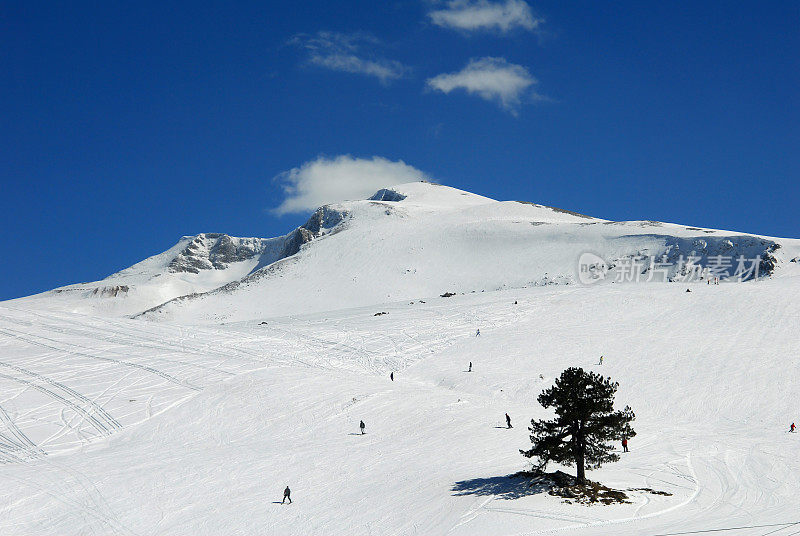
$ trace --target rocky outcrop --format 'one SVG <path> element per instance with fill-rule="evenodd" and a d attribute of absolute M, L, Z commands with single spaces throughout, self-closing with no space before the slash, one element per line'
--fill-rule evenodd
<path fill-rule="evenodd" d="M 98 297 L 116 297 L 127 294 L 130 288 L 126 285 L 118 285 L 114 286 L 97 287 L 90 292 L 90 295 Z"/>
<path fill-rule="evenodd" d="M 690 275 L 692 271 L 710 270 L 721 279 L 738 277 L 741 273 L 741 280 L 749 280 L 772 275 L 778 265 L 778 261 L 774 254 L 782 246 L 771 240 L 757 236 L 745 235 L 687 237 L 679 237 L 663 235 L 629 235 L 619 237 L 615 241 L 623 242 L 629 239 L 651 238 L 663 244 L 654 249 L 639 251 L 612 259 L 608 264 L 609 270 L 626 264 L 631 270 L 632 263 L 639 267 L 639 274 L 649 276 L 651 270 L 661 270 L 670 281 L 678 281 Z M 752 265 L 757 262 L 757 269 Z"/>
<path fill-rule="evenodd" d="M 283 249 L 279 258 L 289 257 L 297 253 L 303 245 L 330 232 L 345 220 L 348 215 L 345 211 L 339 210 L 326 205 L 316 210 L 305 224 L 299 227 L 286 236 Z"/>
<path fill-rule="evenodd" d="M 236 238 L 222 233 L 203 233 L 194 237 L 188 245 L 169 263 L 168 270 L 174 273 L 182 272 L 199 273 L 200 270 L 221 269 L 227 268 L 229 264 L 251 259 L 264 251 L 267 240 L 259 238 Z"/>
<path fill-rule="evenodd" d="M 374 201 L 379 201 L 398 202 L 404 200 L 407 196 L 404 195 L 391 189 L 380 189 L 367 200 Z"/>

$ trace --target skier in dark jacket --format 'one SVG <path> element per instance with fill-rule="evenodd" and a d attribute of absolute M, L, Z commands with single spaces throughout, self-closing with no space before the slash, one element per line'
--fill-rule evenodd
<path fill-rule="evenodd" d="M 394 379 L 393 372 L 391 372 L 390 375 L 390 380 L 393 381 Z"/>
<path fill-rule="evenodd" d="M 796 427 L 794 422 L 790 426 L 790 432 L 795 432 Z"/>
<path fill-rule="evenodd" d="M 469 363 L 468 372 L 472 372 L 472 362 L 470 361 Z"/>
<path fill-rule="evenodd" d="M 627 439 L 623 439 L 622 442 L 623 451 L 625 452 L 629 452 Z"/>
<path fill-rule="evenodd" d="M 505 416 L 507 424 L 507 428 L 512 428 L 511 419 L 507 412 L 505 415 Z"/>
<path fill-rule="evenodd" d="M 291 492 L 289 487 L 287 485 L 284 491 L 283 499 L 281 503 L 282 505 L 288 498 L 290 505 L 292 502 L 290 495 Z"/>
<path fill-rule="evenodd" d="M 362 419 L 360 422 L 360 428 L 362 436 L 364 433 L 365 435 L 365 424 Z"/>

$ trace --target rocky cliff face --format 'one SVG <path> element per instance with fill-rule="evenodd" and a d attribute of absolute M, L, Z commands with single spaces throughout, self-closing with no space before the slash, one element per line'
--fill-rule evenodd
<path fill-rule="evenodd" d="M 173 273 L 188 272 L 197 274 L 202 270 L 216 269 L 220 270 L 225 269 L 232 263 L 248 260 L 264 252 L 268 240 L 259 238 L 238 238 L 219 233 L 200 233 L 168 264 L 168 270 Z"/>
<path fill-rule="evenodd" d="M 288 235 L 287 235 L 282 253 L 281 258 L 291 256 L 297 253 L 303 245 L 330 232 L 347 218 L 348 213 L 327 205 L 317 209 L 307 222 Z"/>

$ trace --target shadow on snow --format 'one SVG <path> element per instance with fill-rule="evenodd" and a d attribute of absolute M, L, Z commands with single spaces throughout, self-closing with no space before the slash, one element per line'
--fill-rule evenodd
<path fill-rule="evenodd" d="M 478 478 L 456 482 L 451 490 L 455 496 L 469 495 L 484 496 L 494 496 L 501 499 L 511 500 L 548 491 L 552 487 L 552 483 L 533 480 L 519 473 L 509 475 L 484 478 Z"/>

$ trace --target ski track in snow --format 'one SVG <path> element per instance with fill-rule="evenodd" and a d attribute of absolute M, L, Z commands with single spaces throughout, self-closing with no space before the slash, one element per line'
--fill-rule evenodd
<path fill-rule="evenodd" d="M 551 533 L 650 535 L 785 523 L 771 528 L 741 529 L 730 534 L 788 535 L 800 517 L 800 485 L 790 476 L 800 471 L 794 435 L 780 433 L 794 418 L 788 401 L 800 399 L 800 392 L 782 371 L 798 365 L 796 281 L 790 279 L 750 285 L 704 288 L 684 296 L 682 286 L 521 289 L 323 313 L 212 326 L 174 325 L 138 320 L 105 318 L 0 305 L 0 505 L 2 534 L 480 534 L 527 535 Z M 545 494 L 505 498 L 503 476 L 526 467 L 517 449 L 527 447 L 526 421 L 546 415 L 534 399 L 565 367 L 575 365 L 606 374 L 621 382 L 618 404 L 631 404 L 638 416 L 631 454 L 589 476 L 620 489 L 648 487 L 673 493 L 668 497 L 630 491 L 632 504 L 598 508 L 565 504 Z M 271 504 L 286 483 L 293 488 L 293 506 Z M 519 425 L 510 430 L 493 428 L 507 410 Z M 368 424 L 366 436 L 356 430 L 360 418 Z M 453 492 L 457 481 L 474 491 Z"/>

